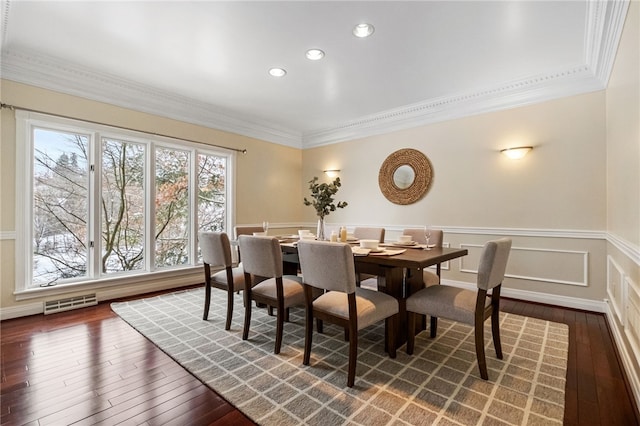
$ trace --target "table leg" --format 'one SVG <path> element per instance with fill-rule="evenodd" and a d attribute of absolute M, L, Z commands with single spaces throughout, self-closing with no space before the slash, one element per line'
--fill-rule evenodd
<path fill-rule="evenodd" d="M 405 292 L 404 297 L 407 298 L 411 295 L 424 288 L 424 286 L 422 270 L 418 269 L 407 269 L 405 277 Z M 425 315 L 416 315 L 416 335 L 422 331 L 426 330 L 427 318 Z"/>

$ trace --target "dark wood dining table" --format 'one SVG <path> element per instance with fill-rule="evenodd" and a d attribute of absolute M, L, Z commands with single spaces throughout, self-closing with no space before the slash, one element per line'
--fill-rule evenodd
<path fill-rule="evenodd" d="M 355 268 L 357 273 L 363 273 L 377 276 L 378 289 L 396 298 L 399 303 L 399 317 L 396 343 L 396 347 L 400 347 L 406 342 L 407 332 L 406 298 L 424 287 L 422 269 L 467 255 L 469 250 L 458 248 L 434 248 L 428 250 L 411 248 L 407 248 L 403 253 L 392 255 L 378 255 L 354 256 Z M 283 260 L 288 273 L 296 273 L 298 266 L 297 247 L 293 244 L 283 243 L 282 247 L 283 251 Z M 425 328 L 426 321 L 422 318 L 418 318 L 417 333 Z M 388 247 L 394 251 L 398 247 Z"/>

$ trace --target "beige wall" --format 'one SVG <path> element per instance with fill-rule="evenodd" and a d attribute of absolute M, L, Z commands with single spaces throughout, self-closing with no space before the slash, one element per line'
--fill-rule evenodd
<path fill-rule="evenodd" d="M 154 133 L 246 150 L 247 154 L 238 154 L 236 161 L 236 197 L 235 224 L 256 224 L 266 220 L 272 222 L 287 223 L 299 220 L 302 206 L 300 181 L 301 150 L 293 148 L 130 110 L 73 96 L 66 95 L 1 79 L 0 89 L 3 103 L 46 112 Z M 56 298 L 49 296 L 18 302 L 13 294 L 15 287 L 14 271 L 15 221 L 15 117 L 12 111 L 3 108 L 1 113 L 0 154 L 0 268 L 0 307 L 4 308 L 36 303 L 42 300 Z M 160 279 L 139 288 L 148 291 L 165 286 L 201 282 L 201 271 L 191 274 L 184 274 L 180 277 Z M 98 291 L 99 299 L 129 294 L 136 291 L 130 285 L 120 287 L 111 285 Z M 86 293 L 86 288 L 67 294 Z"/>
<path fill-rule="evenodd" d="M 349 206 L 330 215 L 327 222 L 349 225 L 376 224 L 396 231 L 407 225 L 430 225 L 445 229 L 445 239 L 453 246 L 477 245 L 500 234 L 513 235 L 515 249 L 507 272 L 527 279 L 511 278 L 504 284 L 507 288 L 602 301 L 605 295 L 606 162 L 605 92 L 597 92 L 509 110 L 484 114 L 303 151 L 303 181 L 319 175 L 324 168 L 339 168 L 342 185 L 338 199 L 347 201 Z M 426 196 L 415 204 L 402 206 L 390 203 L 378 188 L 378 170 L 388 154 L 402 148 L 414 148 L 424 153 L 431 161 L 434 174 L 432 186 Z M 474 275 L 460 270 L 474 269 L 468 260 L 466 265 L 453 261 L 445 275 L 446 279 L 473 283 Z M 535 147 L 523 160 L 509 160 L 498 152 L 501 148 L 531 144 Z M 313 211 L 309 208 L 305 213 L 307 220 L 313 220 Z M 556 281 L 579 283 L 587 285 L 560 284 Z"/>
<path fill-rule="evenodd" d="M 342 187 L 338 195 L 350 203 L 349 207 L 330 216 L 329 220 L 385 224 L 435 224 L 445 226 L 604 230 L 606 226 L 605 140 L 604 91 L 510 110 L 475 116 L 303 151 L 303 181 L 320 175 L 322 170 L 332 165 L 341 170 Z M 434 176 L 430 191 L 423 199 L 409 206 L 399 206 L 387 201 L 378 188 L 379 167 L 388 155 L 401 148 L 413 148 L 422 152 L 431 160 Z M 498 153 L 501 148 L 520 145 L 534 145 L 534 150 L 522 160 L 513 161 Z M 307 209 L 307 218 L 313 218 L 313 209 Z"/>

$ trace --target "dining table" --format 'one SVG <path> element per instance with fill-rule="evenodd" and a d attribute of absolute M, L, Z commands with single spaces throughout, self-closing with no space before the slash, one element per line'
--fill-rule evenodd
<path fill-rule="evenodd" d="M 387 253 L 368 253 L 364 255 L 357 255 L 358 249 L 354 250 L 354 261 L 356 273 L 376 275 L 378 291 L 382 291 L 396 298 L 399 304 L 398 329 L 396 333 L 396 348 L 402 346 L 407 341 L 407 325 L 406 298 L 424 287 L 422 269 L 430 267 L 454 259 L 468 255 L 468 250 L 461 248 L 439 247 L 431 247 L 427 249 L 421 245 L 406 247 L 398 247 L 392 244 L 384 244 Z M 285 273 L 294 274 L 298 272 L 299 264 L 297 253 L 297 242 L 293 240 L 281 240 Z M 425 329 L 426 325 L 425 317 L 417 316 L 416 333 Z M 350 242 L 354 247 L 358 247 L 358 241 Z"/>

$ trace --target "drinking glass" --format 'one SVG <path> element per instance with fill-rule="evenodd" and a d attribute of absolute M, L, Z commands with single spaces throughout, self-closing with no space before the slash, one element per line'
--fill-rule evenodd
<path fill-rule="evenodd" d="M 430 230 L 429 228 L 425 228 L 425 231 L 424 229 L 426 243 L 425 250 L 430 250 L 429 244 L 430 240 Z"/>
<path fill-rule="evenodd" d="M 267 233 L 269 226 L 269 222 L 267 221 L 263 221 L 263 230 L 266 234 Z"/>

